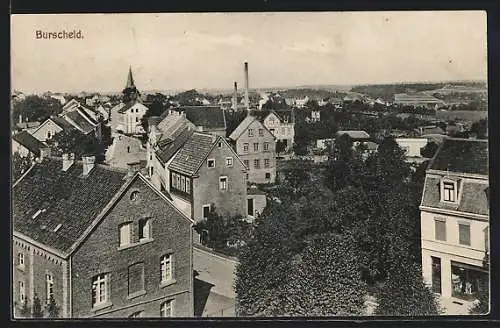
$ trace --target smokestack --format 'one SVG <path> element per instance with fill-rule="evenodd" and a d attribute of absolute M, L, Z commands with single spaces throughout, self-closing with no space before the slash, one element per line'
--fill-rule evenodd
<path fill-rule="evenodd" d="M 63 161 L 62 163 L 63 165 L 62 170 L 65 171 L 66 171 L 73 165 L 75 157 L 75 154 L 73 153 L 67 154 L 69 153 L 62 154 L 62 156 Z"/>
<path fill-rule="evenodd" d="M 244 71 L 245 75 L 244 79 L 245 85 L 245 105 L 248 112 L 250 110 L 249 101 L 249 83 L 248 68 L 248 64 L 246 61 L 244 64 Z"/>
<path fill-rule="evenodd" d="M 234 88 L 232 100 L 232 108 L 233 110 L 237 110 L 238 100 L 237 102 L 238 97 L 237 92 L 237 82 L 234 82 Z"/>
<path fill-rule="evenodd" d="M 95 163 L 95 156 L 86 156 L 82 157 L 83 166 L 83 170 L 82 174 L 85 176 L 87 176 L 94 167 Z"/>

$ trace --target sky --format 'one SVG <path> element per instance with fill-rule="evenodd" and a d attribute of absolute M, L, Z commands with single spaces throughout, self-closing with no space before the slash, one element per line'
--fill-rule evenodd
<path fill-rule="evenodd" d="M 487 32 L 486 13 L 481 11 L 429 12 L 357 12 L 229 13 L 97 14 L 18 15 L 11 15 L 11 62 L 12 88 L 26 93 L 95 91 L 102 92 L 122 91 L 131 65 L 138 90 L 180 90 L 210 88 L 232 89 L 234 81 L 243 86 L 245 60 L 249 63 L 250 88 L 314 85 L 342 85 L 454 80 L 487 80 Z M 52 32 L 81 30 L 84 39 L 36 39 L 36 30 Z"/>

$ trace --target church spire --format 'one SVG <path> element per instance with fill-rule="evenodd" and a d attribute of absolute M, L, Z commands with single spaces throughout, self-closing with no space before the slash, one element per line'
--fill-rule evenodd
<path fill-rule="evenodd" d="M 129 69 L 127 81 L 125 88 L 135 88 L 134 81 L 132 73 L 131 67 L 130 65 Z"/>

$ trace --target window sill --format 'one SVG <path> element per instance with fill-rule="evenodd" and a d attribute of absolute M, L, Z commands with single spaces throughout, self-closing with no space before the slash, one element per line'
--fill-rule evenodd
<path fill-rule="evenodd" d="M 130 300 L 146 294 L 146 290 L 142 290 L 131 294 L 127 296 L 127 299 Z"/>
<path fill-rule="evenodd" d="M 124 245 L 118 247 L 118 250 L 123 250 L 136 246 L 149 243 L 155 240 L 153 238 L 149 238 L 147 239 L 143 239 L 138 241 L 138 242 L 130 244 Z"/>
<path fill-rule="evenodd" d="M 160 283 L 159 288 L 163 288 L 174 284 L 176 283 L 176 279 L 170 279 L 170 280 L 163 282 Z"/>
<path fill-rule="evenodd" d="M 97 305 L 95 305 L 92 307 L 92 311 L 97 311 L 105 309 L 111 307 L 113 305 L 111 301 L 107 301 L 109 302 L 102 303 Z"/>

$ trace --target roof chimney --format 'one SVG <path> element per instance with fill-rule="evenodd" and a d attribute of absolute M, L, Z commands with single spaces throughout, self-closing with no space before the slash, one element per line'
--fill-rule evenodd
<path fill-rule="evenodd" d="M 245 105 L 248 112 L 250 110 L 249 101 L 249 83 L 248 68 L 248 64 L 246 61 L 244 64 L 244 69 L 245 77 L 244 75 L 245 89 Z"/>
<path fill-rule="evenodd" d="M 75 155 L 74 153 L 69 153 L 71 154 L 66 153 L 64 154 L 62 154 L 63 164 L 62 170 L 65 171 L 67 171 L 72 165 L 74 163 Z"/>
<path fill-rule="evenodd" d="M 87 176 L 94 167 L 95 165 L 95 156 L 84 156 L 82 157 L 83 167 L 83 173 L 81 173 L 85 176 Z"/>
<path fill-rule="evenodd" d="M 237 82 L 234 82 L 234 88 L 232 100 L 232 108 L 233 110 L 237 110 Z"/>

